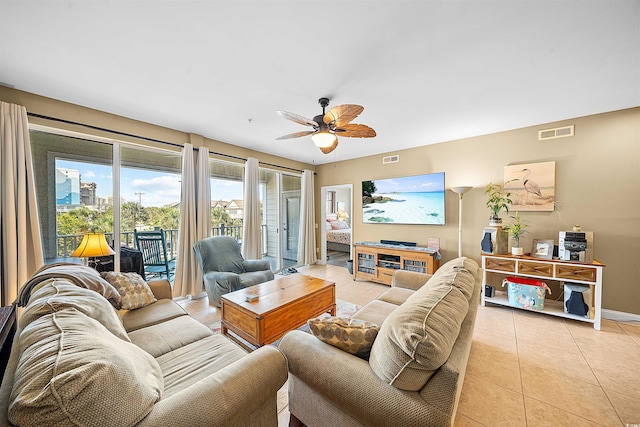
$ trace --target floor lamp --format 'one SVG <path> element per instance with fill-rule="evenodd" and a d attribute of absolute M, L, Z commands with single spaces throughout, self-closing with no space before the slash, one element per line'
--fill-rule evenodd
<path fill-rule="evenodd" d="M 462 186 L 460 187 L 453 187 L 451 190 L 459 195 L 459 228 L 458 232 L 459 236 L 458 257 L 462 257 L 462 204 L 463 194 L 471 190 L 473 187 Z"/>

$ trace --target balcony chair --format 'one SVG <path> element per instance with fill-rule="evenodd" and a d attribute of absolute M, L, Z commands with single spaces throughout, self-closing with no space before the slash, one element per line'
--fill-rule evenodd
<path fill-rule="evenodd" d="M 134 234 L 137 248 L 142 254 L 145 275 L 147 280 L 151 278 L 158 279 L 164 277 L 172 283 L 175 272 L 175 258 L 167 256 L 167 251 L 164 231 L 160 229 L 151 231 L 142 231 L 134 230 Z"/>
<path fill-rule="evenodd" d="M 270 267 L 269 261 L 264 260 L 246 260 L 241 256 L 240 246 L 234 238 L 226 236 L 217 236 L 203 239 L 195 243 L 193 247 L 201 269 L 206 292 L 209 298 L 209 303 L 219 307 L 221 295 L 275 279 Z"/>

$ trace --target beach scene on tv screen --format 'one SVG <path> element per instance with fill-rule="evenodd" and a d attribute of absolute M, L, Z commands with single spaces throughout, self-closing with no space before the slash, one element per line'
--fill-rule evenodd
<path fill-rule="evenodd" d="M 424 224 L 445 225 L 444 198 L 444 172 L 422 175 L 366 181 L 362 181 L 363 223 L 369 223 Z"/>

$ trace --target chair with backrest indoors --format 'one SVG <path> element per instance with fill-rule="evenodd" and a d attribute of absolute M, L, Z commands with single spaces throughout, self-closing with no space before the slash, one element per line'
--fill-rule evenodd
<path fill-rule="evenodd" d="M 209 304 L 220 306 L 221 295 L 275 279 L 268 260 L 245 260 L 241 254 L 240 244 L 233 238 L 228 236 L 217 236 L 203 239 L 195 243 L 193 247 L 202 272 L 206 292 L 209 298 Z"/>
<path fill-rule="evenodd" d="M 150 231 L 142 231 L 134 230 L 134 234 L 137 248 L 142 254 L 145 274 L 147 279 L 152 278 L 160 278 L 165 276 L 167 280 L 172 281 L 175 270 L 175 258 L 169 257 L 167 253 L 164 231 L 161 229 Z"/>

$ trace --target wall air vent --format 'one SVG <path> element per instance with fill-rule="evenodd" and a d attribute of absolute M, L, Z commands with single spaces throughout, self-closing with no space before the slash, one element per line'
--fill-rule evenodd
<path fill-rule="evenodd" d="M 387 164 L 400 162 L 399 161 L 399 155 L 391 155 L 393 156 L 389 156 L 383 157 L 383 164 Z"/>
<path fill-rule="evenodd" d="M 538 137 L 539 141 L 574 136 L 574 125 L 570 125 L 568 126 L 560 127 L 556 128 L 541 130 L 538 133 Z"/>

